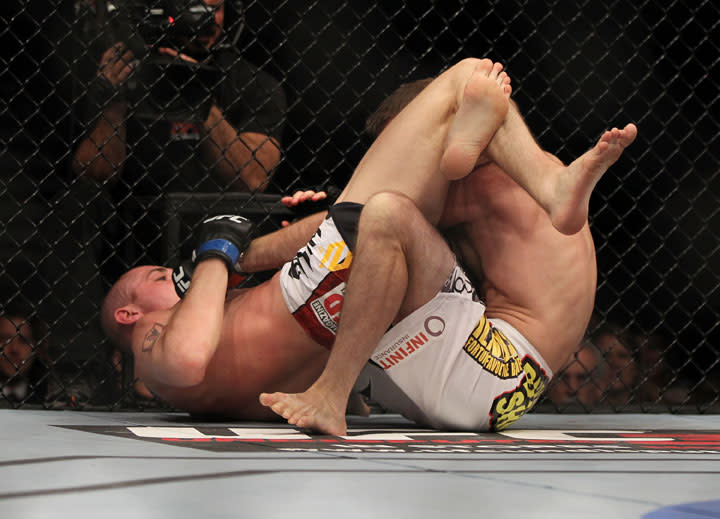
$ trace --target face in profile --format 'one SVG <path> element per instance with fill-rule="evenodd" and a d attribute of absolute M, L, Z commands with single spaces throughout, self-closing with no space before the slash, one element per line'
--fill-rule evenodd
<path fill-rule="evenodd" d="M 0 319 L 0 352 L 0 375 L 9 378 L 13 376 L 25 374 L 31 367 L 35 359 L 34 352 L 34 339 L 32 327 L 25 319 L 19 316 L 2 316 Z"/>
<path fill-rule="evenodd" d="M 172 279 L 172 270 L 166 267 L 154 266 L 143 266 L 132 270 L 129 281 L 131 284 L 131 292 L 133 303 L 137 305 L 146 313 L 162 310 L 166 310 L 171 308 L 181 300 L 176 293 Z"/>

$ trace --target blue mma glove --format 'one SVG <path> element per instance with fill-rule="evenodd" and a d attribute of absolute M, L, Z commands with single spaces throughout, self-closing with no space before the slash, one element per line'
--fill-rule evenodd
<path fill-rule="evenodd" d="M 254 224 L 249 220 L 239 215 L 217 215 L 204 220 L 200 226 L 198 233 L 198 245 L 193 253 L 193 258 L 195 265 L 200 262 L 209 258 L 220 258 L 225 262 L 229 272 L 241 272 L 239 264 L 252 239 L 252 235 L 254 231 Z"/>

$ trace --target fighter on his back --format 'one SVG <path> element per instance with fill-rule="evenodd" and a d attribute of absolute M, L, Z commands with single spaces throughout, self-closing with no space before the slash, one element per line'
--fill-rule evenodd
<path fill-rule="evenodd" d="M 471 226 L 463 249 L 480 255 L 488 282 L 487 296 L 490 309 L 492 298 L 502 316 L 503 302 L 517 294 L 498 292 L 501 260 L 491 258 L 506 247 L 485 248 L 484 233 L 514 231 L 508 245 L 527 227 L 533 246 L 547 238 L 574 252 L 575 258 L 593 264 L 581 268 L 584 306 L 576 315 L 581 321 L 594 288 L 594 258 L 588 232 L 564 238 L 550 224 L 570 233 L 585 225 L 588 197 L 596 181 L 634 136 L 634 126 L 605 135 L 595 147 L 567 168 L 540 152 L 514 109 L 508 110 L 509 78 L 488 60 L 465 60 L 441 75 L 419 94 L 388 126 L 366 154 L 340 199 L 362 204 L 378 193 L 389 190 L 404 193 L 432 223 L 440 218 L 448 181 L 472 172 L 482 150 L 530 192 L 544 210 L 518 189 L 495 165 L 497 175 L 482 177 L 483 168 L 464 180 L 475 192 L 478 201 L 491 202 L 490 206 L 478 205 L 456 193 L 447 213 L 449 222 Z M 303 332 L 313 326 L 301 326 L 288 310 L 288 294 L 301 276 L 288 267 L 265 284 L 244 291 L 225 301 L 228 273 L 240 259 L 240 253 L 219 259 L 223 254 L 200 254 L 188 293 L 178 305 L 169 270 L 146 267 L 131 272 L 111 290 L 102 313 L 110 337 L 132 349 L 138 374 L 157 395 L 192 412 L 217 412 L 243 418 L 264 419 L 271 413 L 256 402 L 259 391 L 304 391 L 319 374 L 327 358 L 326 351 Z M 239 265 L 245 272 L 280 266 L 317 227 L 321 216 L 252 242 Z M 527 335 L 552 369 L 557 353 L 541 350 L 544 339 L 538 317 L 509 315 Z M 341 249 L 342 238 L 318 259 L 318 265 L 332 266 L 332 274 L 345 272 L 352 257 Z M 525 213 L 526 221 L 511 214 L 509 223 L 499 218 L 517 202 L 529 203 L 534 209 Z M 352 236 L 353 213 L 358 209 L 340 204 L 330 212 L 349 215 L 350 231 L 337 230 L 339 237 Z M 242 246 L 243 234 L 225 228 L 220 239 Z M 496 196 L 484 196 L 478 180 L 494 182 Z M 560 262 L 545 255 L 540 260 L 559 271 Z M 219 239 L 212 232 L 206 234 L 200 248 Z M 362 311 L 353 316 L 356 321 L 366 319 Z M 566 335 L 577 335 L 574 326 Z"/>

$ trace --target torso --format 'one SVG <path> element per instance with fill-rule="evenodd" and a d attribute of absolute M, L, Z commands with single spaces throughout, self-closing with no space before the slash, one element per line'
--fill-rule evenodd
<path fill-rule="evenodd" d="M 593 310 L 597 275 L 594 245 L 588 225 L 571 237 L 555 230 L 546 214 L 521 187 L 495 166 L 487 166 L 451 186 L 442 223 L 449 226 L 458 226 L 459 248 L 468 268 L 474 276 L 486 279 L 482 288 L 489 318 L 500 318 L 510 323 L 532 343 L 554 371 L 558 370 L 581 340 Z"/>
<path fill-rule="evenodd" d="M 186 388 L 171 387 L 144 379 L 149 388 L 161 398 L 174 406 L 192 413 L 219 414 L 236 418 L 257 420 L 276 419 L 277 415 L 259 404 L 258 397 L 261 392 L 299 392 L 305 390 L 321 373 L 329 351 L 314 342 L 303 331 L 289 312 L 283 300 L 276 275 L 271 280 L 256 287 L 233 293 L 226 303 L 226 307 L 221 341 L 207 370 L 204 383 Z M 136 365 L 136 372 L 143 368 Z M 142 357 L 136 354 L 136 360 Z"/>

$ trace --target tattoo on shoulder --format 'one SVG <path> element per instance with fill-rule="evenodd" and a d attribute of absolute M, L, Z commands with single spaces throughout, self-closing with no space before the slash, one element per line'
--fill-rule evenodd
<path fill-rule="evenodd" d="M 152 327 L 144 338 L 141 351 L 146 352 L 151 351 L 159 338 L 163 332 L 166 326 L 160 323 L 154 323 Z"/>

